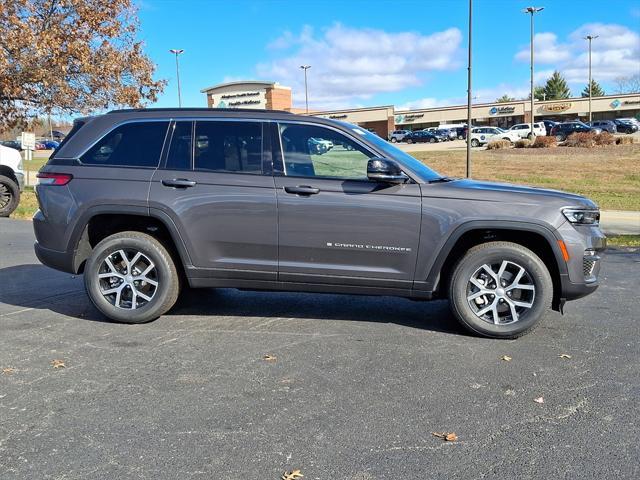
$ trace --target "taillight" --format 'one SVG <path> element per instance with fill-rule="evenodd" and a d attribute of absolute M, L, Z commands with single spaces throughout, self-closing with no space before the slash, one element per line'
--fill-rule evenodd
<path fill-rule="evenodd" d="M 72 180 L 73 176 L 70 174 L 52 173 L 48 173 L 40 172 L 36 175 L 41 185 L 50 185 L 63 186 L 67 184 Z"/>

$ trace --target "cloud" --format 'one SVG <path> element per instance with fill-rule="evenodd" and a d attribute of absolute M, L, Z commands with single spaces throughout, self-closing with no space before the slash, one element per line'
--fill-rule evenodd
<path fill-rule="evenodd" d="M 502 83 L 495 87 L 473 90 L 472 95 L 473 95 L 472 104 L 485 103 L 491 103 L 505 94 L 518 100 L 524 99 L 528 97 L 530 91 L 528 85 L 514 86 L 504 83 Z M 404 104 L 396 106 L 397 110 L 401 111 L 406 110 L 465 105 L 467 102 L 467 96 L 462 97 L 453 97 L 444 99 L 440 99 L 433 97 L 428 97 L 405 102 Z"/>
<path fill-rule="evenodd" d="M 612 81 L 616 78 L 636 74 L 640 71 L 640 34 L 622 25 L 614 24 L 590 23 L 582 26 L 570 33 L 565 42 L 559 43 L 556 34 L 547 32 L 534 35 L 534 45 L 536 52 L 536 65 L 549 66 L 554 68 L 544 68 L 535 74 L 535 82 L 544 82 L 555 69 L 559 70 L 565 77 L 569 83 L 580 84 L 587 84 L 588 72 L 588 42 L 583 38 L 588 35 L 599 36 L 592 43 L 592 72 L 593 78 L 600 82 Z M 515 60 L 529 62 L 529 46 L 515 54 Z"/>
<path fill-rule="evenodd" d="M 392 33 L 375 29 L 346 27 L 340 24 L 335 24 L 318 34 L 311 27 L 305 26 L 298 35 L 286 31 L 268 45 L 268 49 L 276 55 L 272 61 L 259 64 L 256 68 L 260 77 L 275 80 L 292 87 L 295 103 L 299 105 L 304 102 L 304 77 L 299 65 L 312 65 L 308 72 L 309 97 L 311 108 L 329 108 L 333 105 L 349 105 L 369 98 L 380 93 L 399 91 L 405 88 L 421 85 L 429 72 L 453 70 L 460 66 L 462 33 L 456 27 L 427 35 L 411 32 Z"/>

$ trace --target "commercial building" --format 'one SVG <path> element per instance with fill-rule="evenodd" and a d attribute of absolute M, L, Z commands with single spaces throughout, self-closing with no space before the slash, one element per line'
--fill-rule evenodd
<path fill-rule="evenodd" d="M 397 110 L 390 105 L 372 107 L 323 111 L 311 111 L 310 115 L 350 122 L 372 131 L 385 138 L 396 129 L 416 130 L 446 124 L 467 124 L 467 109 L 466 105 L 407 110 Z M 302 113 L 304 110 L 292 108 L 290 88 L 282 86 L 274 82 L 246 81 L 220 84 L 202 90 L 207 96 L 208 107 L 225 108 L 255 108 L 276 109 Z M 474 125 L 486 125 L 507 128 L 517 123 L 529 122 L 531 118 L 531 106 L 529 100 L 520 100 L 511 102 L 474 104 L 472 108 L 472 120 Z M 592 98 L 591 104 L 593 120 L 633 117 L 640 118 L 640 93 L 613 95 Z M 588 121 L 589 99 L 580 97 L 560 100 L 536 101 L 534 105 L 535 119 L 547 119 L 557 121 L 579 120 Z"/>

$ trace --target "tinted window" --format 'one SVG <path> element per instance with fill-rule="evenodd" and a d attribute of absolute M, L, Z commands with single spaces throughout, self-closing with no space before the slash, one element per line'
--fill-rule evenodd
<path fill-rule="evenodd" d="M 194 169 L 227 172 L 262 174 L 262 123 L 256 122 L 216 121 L 196 121 L 195 142 Z"/>
<path fill-rule="evenodd" d="M 167 156 L 166 163 L 166 169 L 186 170 L 191 169 L 192 149 L 192 122 L 186 121 L 182 121 L 174 124 L 170 133 L 170 144 Z"/>
<path fill-rule="evenodd" d="M 119 126 L 104 137 L 80 158 L 83 164 L 94 165 L 149 167 L 157 167 L 158 165 L 167 129 L 169 122 L 134 122 Z"/>
<path fill-rule="evenodd" d="M 318 126 L 294 124 L 280 124 L 280 130 L 286 175 L 295 176 L 311 177 L 316 176 L 367 180 L 367 161 L 373 156 L 358 144 L 342 134 L 330 129 Z"/>

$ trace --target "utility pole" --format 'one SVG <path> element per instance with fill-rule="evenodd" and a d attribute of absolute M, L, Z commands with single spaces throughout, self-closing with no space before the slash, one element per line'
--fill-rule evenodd
<path fill-rule="evenodd" d="M 589 121 L 591 124 L 592 118 L 592 59 L 592 40 L 598 38 L 598 36 L 588 35 L 583 39 L 588 40 L 589 49 L 588 62 L 588 78 L 589 100 Z"/>
<path fill-rule="evenodd" d="M 179 69 L 179 65 L 178 56 L 184 52 L 184 49 L 170 49 L 169 51 L 175 55 L 176 69 L 177 84 L 178 92 L 178 98 L 179 106 L 181 109 L 181 89 L 180 84 Z"/>
<path fill-rule="evenodd" d="M 471 178 L 471 145 L 470 140 L 472 125 L 472 0 L 469 0 L 469 11 L 468 34 L 468 85 L 467 108 L 467 132 L 466 139 L 467 143 L 466 148 L 466 177 Z"/>
<path fill-rule="evenodd" d="M 534 108 L 534 37 L 534 14 L 542 11 L 545 7 L 535 7 L 531 6 L 523 10 L 524 13 L 530 13 L 530 73 L 531 71 L 530 80 L 530 93 L 531 97 L 530 101 L 531 113 L 531 130 L 530 134 L 532 141 L 534 137 L 534 121 L 535 117 Z"/>
<path fill-rule="evenodd" d="M 312 67 L 309 65 L 301 65 L 300 68 L 303 69 L 304 73 L 305 94 L 306 115 L 307 114 L 309 113 L 308 98 L 308 93 L 307 74 L 307 70 Z"/>

